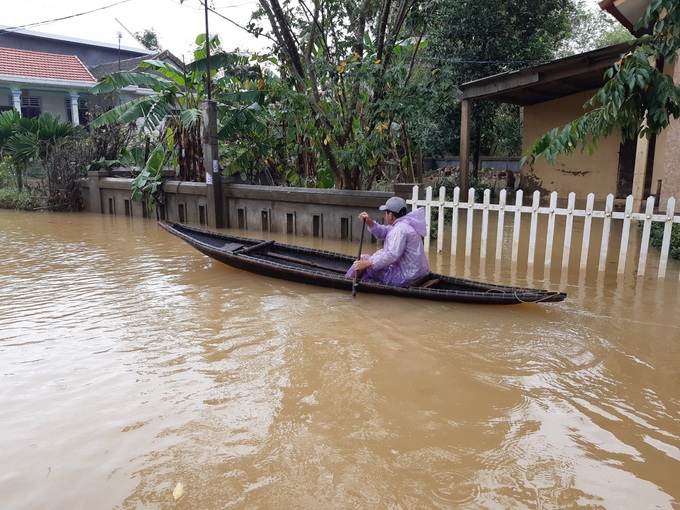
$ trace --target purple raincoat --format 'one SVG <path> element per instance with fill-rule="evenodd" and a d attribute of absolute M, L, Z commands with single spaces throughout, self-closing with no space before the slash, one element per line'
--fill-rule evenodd
<path fill-rule="evenodd" d="M 398 219 L 391 225 L 383 225 L 376 222 L 368 231 L 379 240 L 384 240 L 384 247 L 371 255 L 362 255 L 362 259 L 371 258 L 371 267 L 361 273 L 361 279 L 368 279 L 392 285 L 407 285 L 429 272 L 429 264 L 425 254 L 422 237 L 426 235 L 425 208 L 420 208 Z M 346 277 L 353 278 L 354 272 L 353 266 L 347 273 Z"/>

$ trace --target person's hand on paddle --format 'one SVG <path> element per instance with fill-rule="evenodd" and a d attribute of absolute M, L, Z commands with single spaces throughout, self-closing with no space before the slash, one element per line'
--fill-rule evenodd
<path fill-rule="evenodd" d="M 367 212 L 362 212 L 358 215 L 359 220 L 365 220 L 366 224 L 369 228 L 373 227 L 374 223 L 374 222 L 370 217 Z"/>
<path fill-rule="evenodd" d="M 371 267 L 371 263 L 370 258 L 365 258 L 367 259 L 361 259 L 354 262 L 353 265 L 354 270 L 358 272 L 368 268 Z"/>

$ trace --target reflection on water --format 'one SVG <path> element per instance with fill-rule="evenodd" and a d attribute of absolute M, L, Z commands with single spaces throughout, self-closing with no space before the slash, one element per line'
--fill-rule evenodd
<path fill-rule="evenodd" d="M 569 298 L 564 303 L 502 307 L 448 304 L 347 293 L 257 277 L 213 262 L 148 221 L 101 216 L 0 212 L 0 282 L 4 296 L 0 318 L 0 422 L 4 425 L 0 445 L 2 508 L 70 510 L 76 508 L 162 509 L 283 508 L 679 508 L 680 431 L 678 281 L 635 278 L 632 273 L 601 279 L 569 273 L 566 279 L 538 279 L 519 269 L 514 275 L 494 272 L 494 261 L 471 276 L 568 290 Z M 355 247 L 348 243 L 272 236 L 276 238 L 353 254 Z M 437 270 L 451 272 L 452 262 L 433 252 L 429 256 Z M 185 492 L 176 502 L 172 492 L 180 482 Z"/>

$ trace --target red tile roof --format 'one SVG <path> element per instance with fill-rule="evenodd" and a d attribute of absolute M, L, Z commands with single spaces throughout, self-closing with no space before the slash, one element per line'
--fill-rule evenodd
<path fill-rule="evenodd" d="M 0 75 L 36 78 L 80 82 L 95 82 L 96 80 L 80 60 L 74 55 L 63 55 L 8 48 L 0 48 Z"/>

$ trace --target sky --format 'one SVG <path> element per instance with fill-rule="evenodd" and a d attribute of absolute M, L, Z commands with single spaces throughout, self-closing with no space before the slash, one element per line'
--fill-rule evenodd
<path fill-rule="evenodd" d="M 16 1 L 4 0 L 0 20 L 0 25 L 12 27 L 22 27 L 28 30 L 117 45 L 120 33 L 120 46 L 136 48 L 142 47 L 129 32 L 142 32 L 146 29 L 153 29 L 163 49 L 167 49 L 181 59 L 192 60 L 195 37 L 205 31 L 205 12 L 201 0 L 187 0 L 182 4 L 177 0 L 26 0 Z M 268 45 L 268 40 L 262 37 L 256 38 L 210 11 L 208 17 L 209 33 L 219 35 L 224 49 L 228 51 L 238 49 L 250 52 L 263 51 Z M 251 13 L 257 8 L 258 0 L 210 0 L 209 5 L 218 13 L 243 26 L 247 24 Z"/>
<path fill-rule="evenodd" d="M 157 35 L 161 46 L 185 61 L 191 61 L 196 36 L 205 31 L 205 12 L 201 0 L 187 0 L 182 4 L 177 0 L 24 0 L 18 1 L 4 0 L 0 18 L 0 25 L 12 27 L 22 27 L 35 32 L 43 32 L 117 45 L 119 34 L 121 46 L 137 48 L 142 47 L 130 33 L 142 32 L 146 29 L 153 29 Z M 262 52 L 270 44 L 266 38 L 256 38 L 221 17 L 228 18 L 244 27 L 258 4 L 257 0 L 209 0 L 209 4 L 219 14 L 209 13 L 208 24 L 210 33 L 219 35 L 223 48 L 228 51 L 238 49 L 248 52 Z M 599 9 L 597 0 L 587 0 L 587 5 Z"/>

